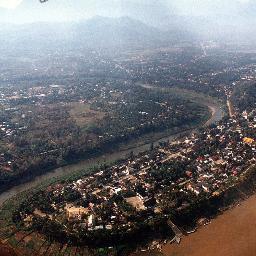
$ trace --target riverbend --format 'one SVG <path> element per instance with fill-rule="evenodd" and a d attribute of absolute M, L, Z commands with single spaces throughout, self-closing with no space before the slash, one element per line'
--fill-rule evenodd
<path fill-rule="evenodd" d="M 159 134 L 155 134 L 151 136 L 148 136 L 142 140 L 138 141 L 132 141 L 124 147 L 121 147 L 119 150 L 96 157 L 81 161 L 80 162 L 55 169 L 53 171 L 45 173 L 42 175 L 38 176 L 32 180 L 19 185 L 15 186 L 0 194 L 0 205 L 2 205 L 5 201 L 22 192 L 30 189 L 37 186 L 46 181 L 53 178 L 59 178 L 71 174 L 80 170 L 88 169 L 98 164 L 106 162 L 113 162 L 126 157 L 132 150 L 134 154 L 136 154 L 147 151 L 150 147 L 152 143 L 156 144 L 167 140 L 171 141 L 178 137 L 183 136 L 190 132 L 194 132 L 196 128 L 188 130 L 174 134 L 171 131 L 168 136 L 168 131 L 164 133 Z M 221 120 L 224 114 L 224 112 L 221 106 L 212 102 L 205 103 L 211 111 L 211 116 L 206 123 L 208 125 L 215 123 Z"/>

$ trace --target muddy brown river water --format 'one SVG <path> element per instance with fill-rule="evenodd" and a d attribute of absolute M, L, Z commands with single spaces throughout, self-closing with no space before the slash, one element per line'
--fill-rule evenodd
<path fill-rule="evenodd" d="M 163 246 L 163 254 L 166 256 L 256 256 L 256 194 L 247 199 L 237 206 L 225 212 L 212 221 L 209 225 L 201 227 L 198 231 L 183 238 L 180 245 L 175 244 Z"/>

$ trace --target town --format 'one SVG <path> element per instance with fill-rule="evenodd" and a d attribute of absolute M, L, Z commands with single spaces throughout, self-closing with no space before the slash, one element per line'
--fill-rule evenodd
<path fill-rule="evenodd" d="M 21 247 L 24 240 L 29 240 L 30 248 L 24 243 L 24 250 L 43 251 L 51 245 L 52 250 L 63 250 L 64 254 L 71 248 L 75 251 L 79 248 L 86 251 L 85 255 L 93 255 L 92 251 L 102 248 L 119 248 L 129 243 L 129 248 L 134 251 L 139 247 L 149 249 L 160 248 L 160 243 L 155 244 L 155 238 L 161 241 L 174 240 L 179 241 L 179 235 L 175 237 L 175 223 L 186 234 L 196 229 L 199 217 L 207 219 L 215 215 L 218 205 L 200 212 L 200 217 L 192 214 L 203 202 L 209 202 L 214 198 L 218 198 L 230 188 L 240 183 L 255 164 L 255 130 L 256 126 L 255 91 L 255 69 L 253 53 L 234 53 L 217 44 L 207 41 L 204 45 L 155 50 L 150 53 L 125 53 L 115 56 L 110 59 L 95 52 L 88 55 L 88 59 L 78 56 L 66 62 L 56 53 L 54 60 L 62 67 L 58 69 L 47 60 L 40 66 L 22 66 L 19 73 L 14 74 L 2 72 L 0 134 L 1 138 L 0 179 L 3 191 L 23 180 L 32 178 L 58 167 L 67 165 L 73 161 L 101 155 L 109 150 L 118 151 L 120 144 L 132 149 L 124 159 L 113 163 L 103 163 L 91 170 L 85 170 L 77 177 L 63 178 L 27 194 L 12 207 L 10 224 L 1 226 L 0 235 L 4 241 L 11 241 L 12 245 Z M 134 144 L 129 144 L 132 138 L 136 143 L 146 135 L 153 136 L 166 133 L 170 135 L 174 134 L 172 139 L 154 143 L 153 138 L 150 148 L 139 153 L 133 153 Z M 220 110 L 216 119 L 212 120 L 216 108 Z M 83 68 L 78 72 L 77 67 L 83 60 Z"/>
<path fill-rule="evenodd" d="M 240 181 L 251 167 L 256 163 L 256 140 L 255 136 L 256 120 L 256 108 L 248 104 L 246 109 L 239 109 L 235 104 L 233 110 L 229 117 L 224 118 L 217 124 L 210 127 L 204 128 L 188 137 L 169 142 L 164 142 L 137 156 L 131 155 L 128 159 L 109 167 L 105 166 L 93 173 L 69 183 L 58 183 L 41 190 L 23 202 L 15 216 L 18 222 L 22 222 L 24 226 L 36 228 L 40 233 L 40 228 L 48 222 L 57 222 L 54 233 L 58 237 L 72 234 L 79 239 L 84 238 L 91 245 L 97 241 L 103 245 L 113 242 L 112 236 L 116 238 L 117 234 L 122 234 L 123 239 L 130 237 L 129 233 L 134 234 L 134 230 L 141 232 L 153 226 L 164 216 L 172 216 L 172 214 L 181 212 L 196 204 L 199 198 L 207 198 L 218 197 L 221 193 Z M 104 235 L 100 235 L 101 239 L 97 240 L 98 230 L 104 230 Z M 255 83 L 247 88 L 255 88 Z M 44 235 L 49 235 L 47 227 Z M 231 94 L 227 93 L 227 98 Z"/>
<path fill-rule="evenodd" d="M 225 0 L 221 1 L 201 0 L 95 0 L 91 1 L 47 0 L 0 0 L 0 224 L 0 256 L 29 256 L 34 255 L 57 256 L 250 256 L 256 253 L 256 231 L 255 226 L 256 206 L 256 84 L 255 15 L 256 3 L 251 0 Z"/>

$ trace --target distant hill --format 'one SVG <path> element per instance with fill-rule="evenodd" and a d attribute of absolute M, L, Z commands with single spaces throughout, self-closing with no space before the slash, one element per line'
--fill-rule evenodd
<path fill-rule="evenodd" d="M 21 25 L 12 25 L 5 26 L 9 29 L 4 28 L 0 29 L 0 44 L 2 47 L 28 49 L 38 48 L 42 47 L 47 48 L 67 48 L 88 47 L 92 48 L 99 47 L 115 47 L 142 46 L 142 47 L 185 40 L 189 38 L 188 34 L 181 31 L 164 31 L 160 29 L 149 26 L 140 21 L 128 17 L 114 18 L 109 18 L 97 16 L 94 18 L 76 23 L 37 23 Z"/>

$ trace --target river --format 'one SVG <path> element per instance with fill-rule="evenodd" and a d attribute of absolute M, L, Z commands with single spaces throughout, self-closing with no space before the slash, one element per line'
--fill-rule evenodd
<path fill-rule="evenodd" d="M 194 128 L 189 131 L 183 132 L 174 135 L 170 135 L 159 138 L 159 136 L 153 136 L 153 140 L 151 137 L 148 142 L 137 143 L 131 142 L 125 146 L 122 150 L 105 154 L 101 156 L 81 161 L 75 164 L 71 164 L 54 170 L 41 175 L 28 182 L 23 183 L 19 185 L 15 186 L 0 194 L 0 205 L 2 205 L 5 201 L 22 192 L 37 186 L 48 179 L 60 177 L 64 175 L 71 174 L 76 171 L 93 167 L 99 163 L 104 161 L 113 162 L 126 157 L 132 150 L 135 155 L 139 153 L 144 152 L 150 148 L 152 142 L 157 143 L 169 140 L 170 141 L 189 132 L 194 132 Z M 222 119 L 224 112 L 221 107 L 213 103 L 207 103 L 208 108 L 210 109 L 212 114 L 210 119 L 205 123 L 208 125 L 215 123 Z"/>
<path fill-rule="evenodd" d="M 165 245 L 163 248 L 163 256 L 213 256 L 219 255 L 224 256 L 256 256 L 256 228 L 255 230 L 256 222 L 256 196 L 254 195 L 237 206 L 225 212 L 212 221 L 211 224 L 202 227 L 196 232 L 183 238 L 180 244 Z"/>

